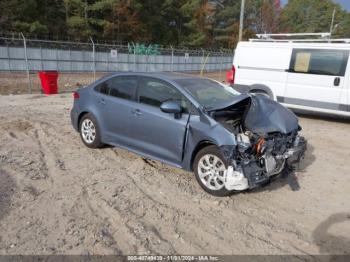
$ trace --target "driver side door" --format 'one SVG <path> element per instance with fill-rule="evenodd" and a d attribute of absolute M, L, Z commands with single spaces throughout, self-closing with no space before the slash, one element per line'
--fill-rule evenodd
<path fill-rule="evenodd" d="M 159 160 L 172 164 L 176 166 L 180 166 L 182 161 L 186 130 L 189 118 L 188 109 L 188 102 L 184 96 L 173 86 L 166 82 L 155 78 L 147 77 L 142 77 L 139 82 L 137 93 L 137 103 L 132 110 L 129 133 L 133 141 L 133 146 L 135 150 Z M 169 113 L 165 113 L 160 110 L 160 105 L 164 102 L 170 100 L 176 100 L 182 105 L 182 114 L 176 118 L 174 114 Z"/>

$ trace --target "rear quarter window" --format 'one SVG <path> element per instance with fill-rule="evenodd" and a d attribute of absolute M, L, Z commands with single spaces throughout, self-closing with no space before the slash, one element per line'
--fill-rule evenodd
<path fill-rule="evenodd" d="M 348 60 L 349 52 L 344 50 L 334 50 L 312 49 L 294 49 L 292 55 L 290 66 L 290 72 L 295 73 L 300 73 L 321 75 L 340 76 L 344 76 Z"/>

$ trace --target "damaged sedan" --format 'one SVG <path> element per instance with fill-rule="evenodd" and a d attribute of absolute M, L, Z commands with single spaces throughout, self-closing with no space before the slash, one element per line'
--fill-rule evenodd
<path fill-rule="evenodd" d="M 216 196 L 227 196 L 233 192 L 251 189 L 266 183 L 286 169 L 293 169 L 302 159 L 306 149 L 306 140 L 298 134 L 301 129 L 297 118 L 290 110 L 262 95 L 239 94 L 230 87 L 209 79 L 173 73 L 115 73 L 101 79 L 87 87 L 79 89 L 73 93 L 74 103 L 71 113 L 72 126 L 79 132 L 84 144 L 91 148 L 99 148 L 106 144 L 127 149 L 144 157 L 154 159 L 195 173 L 197 181 L 206 192 Z"/>

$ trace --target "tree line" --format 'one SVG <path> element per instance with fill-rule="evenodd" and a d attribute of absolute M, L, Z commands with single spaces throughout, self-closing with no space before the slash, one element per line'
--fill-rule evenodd
<path fill-rule="evenodd" d="M 181 45 L 195 47 L 233 48 L 238 40 L 240 10 L 241 0 L 235 0 L 78 0 L 0 0 L 0 32 L 22 32 L 30 36 L 39 38 L 64 39 L 86 41 L 91 37 L 96 40 L 105 40 L 119 42 L 131 42 L 154 43 L 165 45 Z M 350 15 L 339 5 L 330 0 L 289 0 L 288 4 L 282 8 L 277 0 L 246 0 L 243 37 L 247 39 L 253 37 L 256 33 L 299 32 L 329 32 L 333 10 L 336 9 L 333 36 L 338 37 L 350 37 Z"/>

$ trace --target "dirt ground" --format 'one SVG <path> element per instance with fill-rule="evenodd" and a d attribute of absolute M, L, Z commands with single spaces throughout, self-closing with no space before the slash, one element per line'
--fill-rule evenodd
<path fill-rule="evenodd" d="M 296 173 L 296 177 L 281 178 L 263 188 L 225 198 L 216 198 L 207 194 L 200 188 L 192 174 L 157 162 L 148 162 L 136 155 L 117 148 L 89 149 L 84 146 L 70 124 L 69 112 L 72 105 L 71 94 L 63 94 L 46 97 L 37 94 L 32 95 L 0 96 L 0 254 L 225 254 L 286 254 L 305 255 L 311 259 L 317 254 L 350 254 L 350 123 L 319 118 L 301 117 L 302 133 L 310 143 L 303 165 L 304 171 Z"/>

